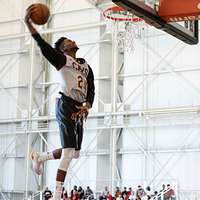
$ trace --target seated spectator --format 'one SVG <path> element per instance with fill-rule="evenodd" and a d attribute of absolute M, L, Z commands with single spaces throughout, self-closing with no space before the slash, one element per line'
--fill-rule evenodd
<path fill-rule="evenodd" d="M 62 188 L 61 199 L 63 199 L 63 195 L 65 190 L 65 187 Z"/>
<path fill-rule="evenodd" d="M 164 194 L 164 200 L 175 200 L 176 199 L 175 195 L 175 191 L 171 188 L 170 184 L 167 184 L 167 188 L 165 193 Z"/>
<path fill-rule="evenodd" d="M 43 193 L 44 200 L 48 200 L 49 199 L 53 196 L 52 193 L 48 188 L 49 187 L 46 187 Z"/>
<path fill-rule="evenodd" d="M 129 187 L 127 194 L 129 197 L 131 195 L 132 189 L 133 188 Z"/>
<path fill-rule="evenodd" d="M 109 192 L 107 186 L 104 188 L 104 190 L 99 197 L 99 200 L 106 200 L 109 196 Z"/>
<path fill-rule="evenodd" d="M 135 198 L 134 191 L 132 190 L 128 198 L 128 200 L 135 200 Z"/>
<path fill-rule="evenodd" d="M 145 190 L 139 185 L 138 184 L 138 189 L 136 191 L 136 199 L 139 200 L 143 200 L 145 198 L 146 194 Z"/>
<path fill-rule="evenodd" d="M 99 200 L 106 200 L 106 197 L 102 194 L 99 195 Z"/>
<path fill-rule="evenodd" d="M 73 193 L 71 197 L 71 200 L 79 200 L 79 194 L 77 190 L 73 190 Z"/>
<path fill-rule="evenodd" d="M 162 190 L 161 188 L 160 192 L 164 192 L 166 189 L 166 187 L 164 183 L 162 186 Z"/>
<path fill-rule="evenodd" d="M 107 200 L 113 200 L 113 197 L 111 193 L 108 193 L 107 196 Z"/>
<path fill-rule="evenodd" d="M 101 193 L 98 198 L 99 200 L 103 200 L 103 197 Z"/>
<path fill-rule="evenodd" d="M 162 188 L 159 193 L 158 198 L 158 200 L 164 199 L 165 198 L 164 195 L 166 191 L 166 187 L 164 183 L 162 186 Z"/>
<path fill-rule="evenodd" d="M 151 190 L 150 186 L 147 186 L 146 189 L 147 200 L 150 200 L 153 195 L 151 194 Z"/>
<path fill-rule="evenodd" d="M 158 192 L 156 191 L 155 190 L 153 196 L 152 194 L 153 199 L 157 199 Z"/>
<path fill-rule="evenodd" d="M 124 200 L 128 200 L 130 195 L 131 195 L 132 189 L 130 186 L 129 189 L 126 194 L 125 196 L 124 194 Z"/>
<path fill-rule="evenodd" d="M 87 189 L 85 191 L 85 198 L 90 200 L 93 199 L 94 199 L 93 191 L 91 190 L 89 186 L 87 186 Z"/>
<path fill-rule="evenodd" d="M 78 192 L 80 200 L 84 199 L 84 191 L 82 187 L 80 186 L 79 185 Z"/>
<path fill-rule="evenodd" d="M 107 185 L 104 189 L 103 194 L 104 197 L 105 195 L 106 199 L 109 195 L 109 191 Z"/>
<path fill-rule="evenodd" d="M 120 193 L 116 199 L 117 200 L 123 200 L 122 195 Z"/>
<path fill-rule="evenodd" d="M 123 199 L 126 197 L 127 193 L 127 188 L 125 186 L 122 192 L 122 194 L 121 194 Z"/>
<path fill-rule="evenodd" d="M 115 197 L 117 200 L 117 197 L 121 196 L 121 191 L 117 185 L 115 192 Z"/>
<path fill-rule="evenodd" d="M 77 192 L 78 192 L 76 184 L 71 191 L 70 195 L 71 193 L 71 199 L 73 195 Z"/>
<path fill-rule="evenodd" d="M 68 195 L 67 190 L 64 190 L 63 195 L 63 200 L 68 200 Z"/>

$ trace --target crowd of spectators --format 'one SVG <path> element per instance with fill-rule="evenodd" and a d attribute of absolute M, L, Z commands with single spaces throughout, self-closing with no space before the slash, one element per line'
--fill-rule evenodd
<path fill-rule="evenodd" d="M 94 195 L 93 192 L 89 186 L 84 190 L 81 186 L 77 187 L 78 186 L 74 186 L 72 190 L 71 190 L 69 194 L 68 193 L 64 186 L 62 190 L 62 194 L 61 196 L 62 200 L 92 200 L 94 199 Z M 43 193 L 43 199 L 46 200 L 50 199 L 53 196 L 51 191 L 47 188 L 46 188 Z"/>
<path fill-rule="evenodd" d="M 69 195 L 67 191 L 63 186 L 62 195 L 62 200 L 91 200 L 95 199 L 100 200 L 151 200 L 149 199 L 156 200 L 176 200 L 175 192 L 173 188 L 168 183 L 167 186 L 163 184 L 161 189 L 157 191 L 152 191 L 149 185 L 145 188 L 144 188 L 140 185 L 138 185 L 136 189 L 129 187 L 128 190 L 125 186 L 122 190 L 118 187 L 116 187 L 115 192 L 113 195 L 106 186 L 103 191 L 96 197 L 95 197 L 93 192 L 91 188 L 89 186 L 84 190 L 80 185 L 79 187 L 75 186 L 73 188 L 70 192 Z M 52 196 L 51 192 L 47 187 L 43 193 L 44 200 L 49 200 Z"/>
<path fill-rule="evenodd" d="M 149 187 L 148 185 L 145 189 L 140 185 L 137 186 L 137 189 L 134 189 L 130 187 L 127 189 L 125 186 L 121 191 L 119 187 L 116 187 L 115 194 L 113 195 L 112 196 L 107 187 L 105 187 L 105 188 L 101 195 L 99 196 L 99 200 L 151 200 L 149 199 L 158 200 L 176 200 L 175 193 L 174 189 L 168 183 L 166 187 L 163 183 L 161 190 L 159 191 L 151 191 L 150 185 Z"/>

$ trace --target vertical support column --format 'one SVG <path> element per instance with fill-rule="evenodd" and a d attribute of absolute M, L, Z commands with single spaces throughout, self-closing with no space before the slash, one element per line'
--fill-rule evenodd
<path fill-rule="evenodd" d="M 143 50 L 143 61 L 142 65 L 143 69 L 143 89 L 142 87 L 143 93 L 143 106 L 142 108 L 143 110 L 148 109 L 148 100 L 149 96 L 148 85 L 148 77 L 145 76 L 145 72 L 149 72 L 149 68 L 148 67 L 149 63 L 148 59 L 149 55 L 148 49 L 146 49 L 147 47 L 145 46 Z M 143 179 L 145 180 L 144 185 L 146 189 L 148 177 L 148 156 L 147 156 L 144 154 L 143 153 L 144 159 L 144 166 L 143 173 L 144 171 Z M 145 148 L 147 152 L 145 153 L 148 153 L 149 146 L 148 135 L 148 125 L 149 121 L 146 117 L 145 120 L 145 129 L 143 129 L 144 133 L 145 141 Z M 150 38 L 146 37 L 145 40 L 145 41 L 147 45 L 149 41 L 147 40 Z M 148 29 L 144 30 L 147 31 L 148 31 Z M 145 82 L 145 78 L 147 79 Z M 149 3 L 148 1 L 147 3 Z"/>
<path fill-rule="evenodd" d="M 30 61 L 31 62 L 30 65 L 30 74 L 29 89 L 29 97 L 28 112 L 28 119 L 30 120 L 32 117 L 32 110 L 33 94 L 33 77 L 34 59 L 35 55 L 34 51 L 35 45 L 33 38 L 31 38 L 31 42 Z M 30 125 L 30 121 L 29 124 Z M 30 126 L 28 127 L 30 128 Z"/>
<path fill-rule="evenodd" d="M 34 47 L 35 47 L 33 39 L 31 37 L 31 41 L 30 58 L 30 73 L 29 90 L 29 95 L 28 108 L 28 112 L 27 129 L 27 146 L 26 161 L 25 159 L 26 164 L 26 168 L 25 185 L 25 199 L 29 198 L 28 197 L 29 177 L 29 161 L 30 143 L 30 135 L 31 125 L 32 111 L 33 93 L 33 78 L 34 58 L 35 56 L 34 51 Z"/>
<path fill-rule="evenodd" d="M 116 112 L 117 110 L 117 93 L 118 77 L 117 73 L 118 65 L 118 49 L 116 41 L 117 41 L 117 23 L 114 25 L 115 29 L 114 31 L 113 29 L 112 38 L 112 62 L 111 81 L 111 103 L 112 113 Z M 117 130 L 118 129 L 115 128 L 111 129 L 110 140 L 110 188 L 113 195 L 114 193 L 114 192 L 116 184 L 116 163 L 117 165 L 116 158 L 116 144 Z M 112 124 L 116 124 L 116 116 L 113 116 L 112 119 Z"/>
<path fill-rule="evenodd" d="M 41 111 L 41 116 L 46 116 L 48 113 L 48 109 L 47 105 L 46 100 L 48 97 L 48 89 L 45 84 L 42 87 L 42 106 L 43 104 Z M 47 60 L 42 56 L 43 62 L 43 66 L 42 82 L 45 83 L 48 81 L 49 77 L 48 67 L 49 65 Z M 44 168 L 44 172 L 41 177 L 40 175 L 39 184 L 40 188 L 38 189 L 42 190 L 43 189 L 46 182 L 45 175 L 46 172 Z M 42 139 L 40 137 L 40 151 L 44 152 L 48 150 L 47 149 L 46 145 Z M 52 39 L 52 33 L 49 33 L 45 35 L 45 40 L 49 42 L 49 44 Z M 45 0 L 45 2 L 44 2 L 49 8 L 51 11 L 51 7 L 52 1 L 50 0 Z M 50 28 L 51 26 L 51 21 L 47 21 L 49 22 L 46 25 L 45 23 L 45 28 Z M 42 135 L 47 141 L 47 134 L 49 133 L 42 133 Z M 47 123 L 47 121 L 41 121 L 41 123 Z"/>
<path fill-rule="evenodd" d="M 106 186 L 110 187 L 110 154 L 105 154 L 107 155 L 97 155 L 96 158 L 96 179 L 98 180 L 96 183 L 96 190 L 99 191 Z M 99 57 L 97 58 L 100 66 L 97 73 L 99 77 L 103 77 L 106 76 L 111 77 L 112 55 L 112 43 L 110 42 L 108 43 L 100 43 L 98 47 L 99 49 Z M 101 112 L 111 112 L 111 108 L 110 107 L 106 107 L 106 104 L 110 106 L 111 100 L 111 79 L 104 79 L 100 80 L 96 84 L 96 88 L 98 88 L 98 94 L 101 98 L 102 102 L 98 101 L 98 111 Z M 110 136 L 111 132 L 108 128 L 104 130 L 99 130 L 100 134 L 97 137 L 97 150 L 103 150 L 108 149 L 110 152 Z M 99 40 L 103 39 L 106 34 L 106 27 L 102 26 L 98 28 L 99 32 Z M 105 118 L 105 123 L 110 123 L 110 119 Z M 100 14 L 100 20 L 102 20 Z M 98 120 L 97 123 L 98 125 Z M 103 179 L 101 178 L 104 177 Z"/>

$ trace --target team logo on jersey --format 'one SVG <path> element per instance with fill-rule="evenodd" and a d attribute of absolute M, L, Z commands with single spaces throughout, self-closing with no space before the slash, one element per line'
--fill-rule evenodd
<path fill-rule="evenodd" d="M 83 65 L 79 65 L 78 63 L 73 61 L 72 63 L 72 67 L 77 70 L 86 75 L 87 76 L 89 71 L 88 68 Z"/>

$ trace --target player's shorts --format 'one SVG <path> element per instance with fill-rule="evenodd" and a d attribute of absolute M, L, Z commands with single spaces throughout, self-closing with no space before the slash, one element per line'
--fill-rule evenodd
<path fill-rule="evenodd" d="M 81 103 L 76 101 L 69 97 L 68 97 L 62 93 L 59 93 L 62 95 L 60 99 L 59 97 L 56 102 L 56 118 L 58 122 L 60 131 L 60 135 L 61 143 L 62 148 L 75 148 L 76 150 L 80 150 L 81 148 L 82 141 L 83 135 L 83 123 L 79 120 L 74 120 L 71 118 L 72 114 L 73 113 L 78 112 L 78 108 L 77 110 L 76 106 L 80 106 L 83 104 Z"/>

